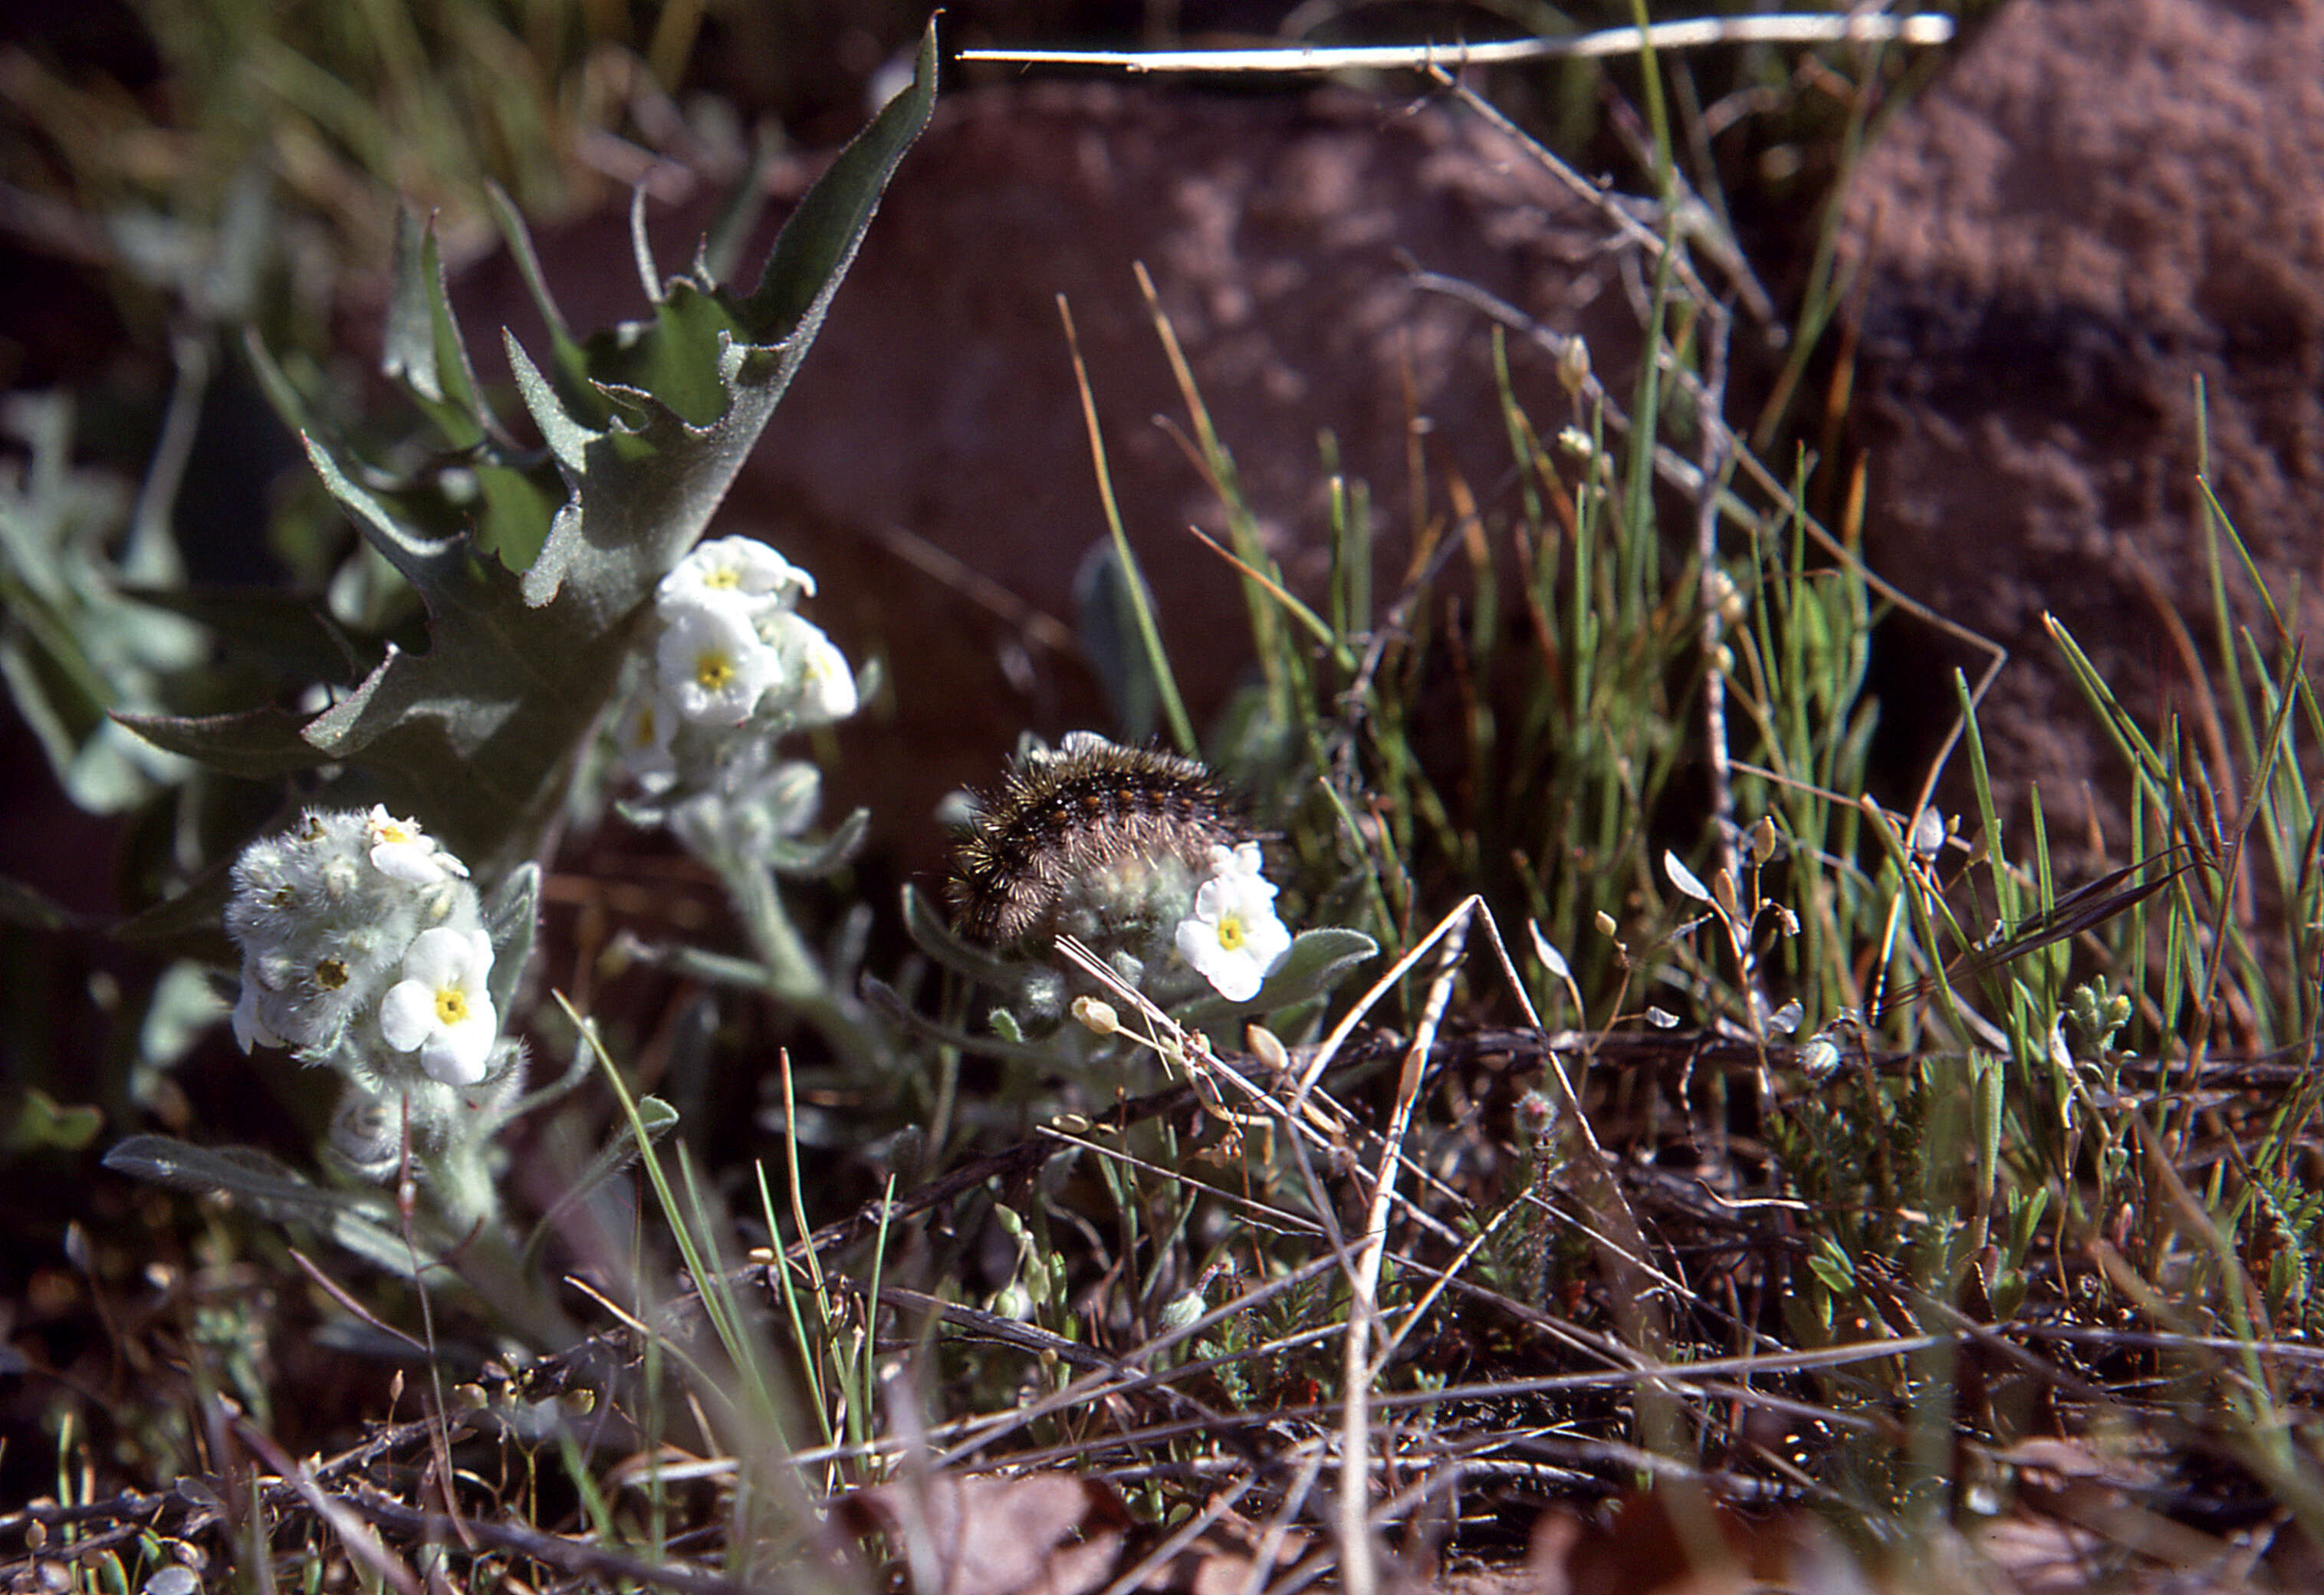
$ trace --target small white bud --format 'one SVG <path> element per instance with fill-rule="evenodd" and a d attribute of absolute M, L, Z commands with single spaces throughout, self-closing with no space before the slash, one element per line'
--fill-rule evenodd
<path fill-rule="evenodd" d="M 1090 1031 L 1100 1036 L 1111 1036 L 1121 1029 L 1119 1014 L 1112 1005 L 1094 996 L 1082 995 L 1074 998 L 1071 1005 L 1072 1017 Z"/>
<path fill-rule="evenodd" d="M 364 824 L 368 859 L 375 868 L 399 880 L 425 884 L 468 875 L 467 866 L 454 855 L 441 851 L 433 838 L 427 836 L 414 821 L 392 818 L 383 806 L 374 806 Z"/>
<path fill-rule="evenodd" d="M 1159 1316 L 1160 1327 L 1167 1332 L 1180 1331 L 1200 1320 L 1206 1310 L 1202 1291 L 1197 1289 L 1185 1292 L 1173 1298 L 1165 1305 Z"/>
<path fill-rule="evenodd" d="M 1556 355 L 1557 374 L 1561 384 L 1571 396 L 1579 397 L 1588 381 L 1591 365 L 1589 347 L 1582 337 L 1575 336 L 1567 338 Z"/>

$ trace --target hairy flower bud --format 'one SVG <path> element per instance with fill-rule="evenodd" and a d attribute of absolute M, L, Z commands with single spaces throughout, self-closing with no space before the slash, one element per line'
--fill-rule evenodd
<path fill-rule="evenodd" d="M 290 831 L 253 843 L 234 863 L 225 927 L 243 954 L 242 990 L 232 1017 L 237 1039 L 246 1051 L 255 1045 L 284 1045 L 306 1060 L 379 1069 L 378 1006 L 416 941 L 432 930 L 482 936 L 482 908 L 463 864 L 410 821 L 396 819 L 376 807 L 370 811 L 309 810 Z M 384 1074 L 398 1072 L 390 1057 Z"/>

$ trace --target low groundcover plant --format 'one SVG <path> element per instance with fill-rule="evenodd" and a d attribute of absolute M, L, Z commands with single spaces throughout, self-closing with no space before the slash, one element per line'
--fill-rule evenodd
<path fill-rule="evenodd" d="M 284 1046 L 303 1063 L 334 1069 L 345 1082 L 327 1149 L 337 1162 L 363 1179 L 389 1180 L 410 1159 L 454 1230 L 497 1217 L 490 1142 L 510 1115 L 524 1080 L 522 1044 L 500 1036 L 499 1016 L 513 978 L 493 984 L 496 951 L 466 867 L 412 823 L 375 806 L 368 813 L 309 809 L 290 831 L 253 843 L 235 862 L 225 924 L 244 958 L 232 1025 L 239 1045 Z M 505 978 L 530 947 L 530 924 L 511 928 Z"/>
<path fill-rule="evenodd" d="M 1962 825 L 1872 798 L 1871 581 L 1717 422 L 1727 326 L 1674 219 L 1646 254 L 1660 341 L 1628 415 L 1580 357 L 1560 361 L 1572 417 L 1508 410 L 1512 488 L 1418 487 L 1406 588 L 1378 604 L 1366 494 L 1334 480 L 1331 589 L 1312 611 L 1273 562 L 1188 380 L 1189 428 L 1237 533 L 1262 674 L 1204 742 L 1179 712 L 1166 751 L 1139 721 L 1024 742 L 991 788 L 960 798 L 947 914 L 904 886 L 901 936 L 881 943 L 862 813 L 820 817 L 831 730 L 877 702 L 877 672 L 824 632 L 816 576 L 758 538 L 713 534 L 720 497 L 789 377 L 935 88 L 932 44 L 916 80 L 806 198 L 757 290 L 646 275 L 654 318 L 610 335 L 510 352 L 532 448 L 471 375 L 424 228 L 401 235 L 391 368 L 441 433 L 409 479 L 374 464 L 260 355 L 322 479 L 427 613 L 428 640 L 349 632 L 352 678 L 303 708 L 120 723 L 271 792 L 180 873 L 171 924 L 214 972 L 234 949 L 233 1038 L 337 1091 L 314 1176 L 258 1150 L 208 1145 L 197 1112 L 114 1144 L 109 1166 L 211 1199 L 173 1209 L 192 1240 L 102 1280 L 158 1305 L 118 1339 L 183 1396 L 148 1432 L 109 1412 L 110 1454 L 59 1422 L 61 1490 L 127 1456 L 175 1488 L 23 1513 L 25 1587 L 66 1587 L 52 1528 L 108 1590 L 195 1542 L 254 1587 L 475 1585 L 897 1589 L 840 1529 L 868 1502 L 918 1595 L 1134 1585 L 1181 1550 L 1221 1588 L 1427 1588 L 1439 1553 L 1557 1558 L 1543 1498 L 1621 1508 L 1610 1538 L 1715 1561 L 1749 1539 L 1812 1587 L 1863 1587 L 2037 1498 L 2061 1446 L 2090 1521 L 2182 1559 L 2324 1528 L 2312 1356 L 2324 1202 L 2315 1191 L 2313 693 L 2289 636 L 2234 661 L 2251 829 L 2307 948 L 2286 982 L 2240 958 L 2217 795 L 2113 710 L 2141 784 L 2129 862 L 2080 890 L 1979 779 Z M 528 987 L 545 869 L 606 812 L 666 833 L 725 894 L 741 950 L 552 934 L 555 1001 Z M 271 1452 L 259 1367 L 309 1310 L 338 1348 L 400 1359 L 380 1429 L 327 1461 Z M 277 1290 L 278 1225 L 321 1232 L 353 1255 L 297 1253 L 314 1290 Z M 1690 553 L 1656 520 L 1690 480 L 1704 512 Z M 1352 1008 L 1330 999 L 1387 942 L 1402 948 Z M 2225 1528 L 2150 1533 L 2198 1491 Z M 1111 577 L 1127 599 L 1145 591 L 1123 539 Z"/>

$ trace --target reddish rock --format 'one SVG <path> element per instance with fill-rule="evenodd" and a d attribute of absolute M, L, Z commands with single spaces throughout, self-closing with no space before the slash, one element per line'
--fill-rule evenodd
<path fill-rule="evenodd" d="M 1431 423 L 1432 474 L 1455 466 L 1489 500 L 1511 466 L 1483 313 L 1413 282 L 1419 269 L 1471 282 L 1558 330 L 1583 330 L 1606 366 L 1627 366 L 1638 335 L 1611 273 L 1602 226 L 1517 146 L 1453 108 L 1339 96 L 1226 99 L 1139 87 L 1049 84 L 979 94 L 952 104 L 902 168 L 819 343 L 739 486 L 734 504 L 835 583 L 823 610 L 857 646 L 876 642 L 894 657 L 898 723 L 850 745 L 908 827 L 953 784 L 990 782 L 1019 732 L 1107 724 L 1083 668 L 1012 613 L 1016 604 L 1071 624 L 1075 567 L 1105 530 L 1056 298 L 1069 301 L 1103 425 L 1120 510 L 1157 598 L 1173 660 L 1197 715 L 1219 705 L 1250 657 L 1242 607 L 1233 574 L 1186 534 L 1190 523 L 1223 535 L 1219 503 L 1162 418 L 1186 414 L 1132 271 L 1145 262 L 1270 544 L 1312 595 L 1329 546 L 1319 433 L 1335 435 L 1348 475 L 1369 481 L 1388 546 L 1383 588 L 1399 567 L 1407 492 L 1407 405 Z M 1521 398 L 1550 430 L 1571 412 L 1545 354 L 1517 337 L 1511 353 Z M 895 531 L 936 546 L 1007 594 L 997 605 L 899 554 Z"/>
<path fill-rule="evenodd" d="M 2016 0 L 1886 132 L 1854 177 L 1846 234 L 1864 277 L 1858 414 L 1870 454 L 1868 546 L 1876 566 L 1906 591 L 2015 651 L 1983 715 L 1991 759 L 2014 798 L 2037 780 L 2051 815 L 2073 822 L 2096 808 L 2118 850 L 2126 779 L 2039 620 L 2054 611 L 2126 702 L 2149 719 L 2200 704 L 2179 622 L 2206 664 L 2217 659 L 2197 486 L 2197 379 L 2207 387 L 2212 481 L 2281 602 L 2302 587 L 2295 628 L 2324 616 L 2324 4 L 2189 0 Z M 2257 627 L 2265 618 L 2238 572 L 2228 573 L 2237 616 Z"/>
<path fill-rule="evenodd" d="M 903 162 L 823 333 L 727 505 L 721 527 L 764 535 L 822 579 L 814 613 L 853 655 L 889 654 L 896 719 L 846 733 L 847 784 L 914 853 L 926 853 L 931 807 L 952 787 L 991 783 L 1019 733 L 1110 724 L 1071 641 L 1075 568 L 1105 530 L 1056 298 L 1069 300 L 1103 425 L 1120 510 L 1157 597 L 1175 666 L 1198 717 L 1220 705 L 1250 654 L 1236 578 L 1185 530 L 1224 530 L 1218 502 L 1162 415 L 1184 428 L 1186 415 L 1132 271 L 1146 263 L 1269 542 L 1310 594 L 1320 585 L 1329 543 L 1318 434 L 1333 432 L 1347 475 L 1369 481 L 1383 539 L 1380 589 L 1394 591 L 1407 521 L 1407 405 L 1425 419 L 1432 483 L 1456 466 L 1488 503 L 1507 494 L 1511 462 L 1483 311 L 1415 283 L 1416 270 L 1463 280 L 1557 330 L 1583 332 L 1604 372 L 1628 369 L 1639 338 L 1600 220 L 1514 143 L 1452 106 L 1331 94 L 1224 97 L 1158 88 L 1047 82 L 982 91 L 940 102 L 936 123 Z M 595 262 L 599 280 L 558 290 L 576 325 L 639 312 L 618 233 L 544 249 L 549 259 Z M 1517 335 L 1510 354 L 1518 397 L 1545 432 L 1572 417 L 1547 353 Z M 472 328 L 518 319 L 513 276 L 499 266 L 468 282 Z"/>

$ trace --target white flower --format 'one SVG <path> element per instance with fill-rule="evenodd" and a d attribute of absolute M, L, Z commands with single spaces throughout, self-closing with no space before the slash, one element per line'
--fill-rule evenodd
<path fill-rule="evenodd" d="M 677 772 L 671 746 L 679 715 L 661 691 L 650 687 L 638 692 L 621 717 L 614 734 L 623 770 L 650 792 L 663 789 L 671 784 Z"/>
<path fill-rule="evenodd" d="M 706 594 L 696 600 L 669 607 L 657 650 L 657 679 L 684 720 L 706 724 L 738 725 L 749 718 L 763 691 L 775 681 L 780 665 L 777 653 L 761 641 L 741 600 Z"/>
<path fill-rule="evenodd" d="M 381 1034 L 399 1052 L 420 1052 L 421 1066 L 430 1077 L 448 1085 L 464 1086 L 480 1082 L 497 1036 L 497 1019 L 485 984 L 493 961 L 491 942 L 485 932 L 438 927 L 420 933 L 402 959 L 402 980 L 387 992 L 380 1010 Z"/>
<path fill-rule="evenodd" d="M 1288 952 L 1292 937 L 1273 908 L 1277 888 L 1263 878 L 1258 844 L 1245 843 L 1233 849 L 1212 848 L 1212 874 L 1197 890 L 1194 913 L 1177 924 L 1175 941 L 1180 954 L 1223 996 L 1235 1002 L 1247 1001 L 1258 994 L 1265 980 Z"/>
<path fill-rule="evenodd" d="M 786 607 L 803 594 L 811 595 L 816 587 L 815 579 L 767 545 L 752 538 L 734 536 L 699 544 L 659 582 L 656 595 L 660 605 L 676 606 L 698 600 L 706 595 L 727 595 Z"/>
<path fill-rule="evenodd" d="M 854 674 L 843 652 L 820 628 L 795 613 L 784 613 L 761 630 L 779 657 L 790 724 L 803 727 L 829 724 L 853 715 L 859 706 Z"/>
<path fill-rule="evenodd" d="M 237 1043 L 247 1052 L 256 1046 L 286 1046 L 302 1053 L 336 1047 L 352 1015 L 377 988 L 380 961 L 369 955 L 368 939 L 347 936 L 269 948 L 245 949 L 241 991 L 231 1017 Z"/>
<path fill-rule="evenodd" d="M 383 806 L 374 806 L 365 819 L 364 841 L 371 863 L 394 879 L 424 884 L 439 881 L 453 876 L 466 877 L 470 871 L 458 857 L 440 850 L 435 839 L 425 834 L 415 821 L 392 818 Z"/>
<path fill-rule="evenodd" d="M 239 1048 L 247 1055 L 256 1046 L 281 1047 L 288 1044 L 267 1025 L 259 1010 L 260 990 L 254 979 L 245 975 L 236 1003 L 231 1013 L 233 1031 Z"/>

